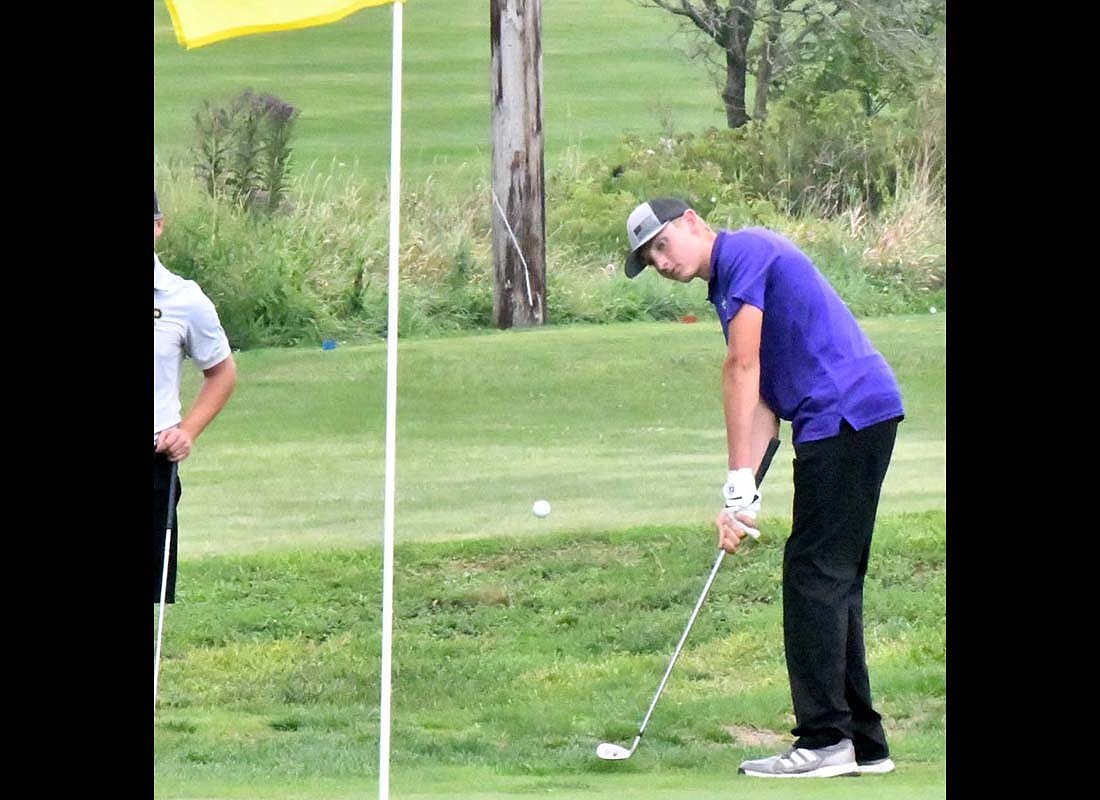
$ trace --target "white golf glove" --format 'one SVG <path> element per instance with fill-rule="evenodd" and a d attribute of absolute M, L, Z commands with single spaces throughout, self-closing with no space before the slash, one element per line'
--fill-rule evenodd
<path fill-rule="evenodd" d="M 755 521 L 759 514 L 761 506 L 761 494 L 755 483 L 754 475 L 751 468 L 744 467 L 739 469 L 729 471 L 727 480 L 722 489 L 726 513 L 731 520 L 753 538 L 758 539 L 760 534 L 759 530 L 748 526 L 736 519 L 736 515 L 745 515 Z"/>

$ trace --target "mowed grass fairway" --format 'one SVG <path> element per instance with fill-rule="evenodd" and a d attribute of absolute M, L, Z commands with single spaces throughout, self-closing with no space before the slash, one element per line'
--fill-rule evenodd
<path fill-rule="evenodd" d="M 396 534 L 399 541 L 597 531 L 621 526 L 708 523 L 727 467 L 719 372 L 725 345 L 716 319 L 690 323 L 643 323 L 516 330 L 483 335 L 402 341 L 399 345 Z M 238 353 L 240 375 L 238 392 L 180 472 L 186 480 L 184 557 L 302 547 L 361 546 L 381 543 L 383 505 L 386 351 L 384 342 L 336 348 L 272 349 Z M 860 321 L 899 376 L 907 409 L 880 506 L 883 513 L 945 509 L 946 393 L 946 314 Z M 764 514 L 789 515 L 792 450 L 789 425 L 781 425 L 781 445 L 764 488 Z M 551 502 L 553 513 L 540 521 L 529 512 L 534 499 Z M 197 370 L 187 369 L 184 397 L 197 391 Z"/>
<path fill-rule="evenodd" d="M 345 172 L 382 186 L 388 173 L 390 145 L 392 10 L 389 6 L 365 9 L 335 23 L 314 28 L 248 36 L 187 51 L 177 43 L 165 3 L 154 2 L 154 157 L 165 161 L 184 160 L 193 138 L 193 115 L 205 99 L 222 106 L 244 89 L 272 93 L 301 110 L 293 140 L 296 173 L 316 167 L 337 177 Z M 668 13 L 639 7 L 626 0 L 545 0 L 543 7 L 543 108 L 545 161 L 549 172 L 568 151 L 587 157 L 601 152 L 628 130 L 648 137 L 671 128 L 679 131 L 726 125 L 721 100 L 704 67 L 680 54 L 687 42 Z M 419 186 L 430 174 L 437 183 L 461 185 L 488 178 L 491 152 L 490 63 L 490 13 L 488 0 L 409 0 L 404 11 L 402 174 L 408 183 Z"/>
<path fill-rule="evenodd" d="M 883 496 L 866 591 L 867 648 L 875 694 L 900 768 L 892 775 L 817 781 L 756 781 L 735 775 L 739 760 L 785 748 L 792 724 L 781 634 L 781 563 L 790 510 L 790 428 L 765 484 L 762 541 L 725 560 L 634 758 L 604 763 L 593 754 L 600 740 L 630 745 L 716 554 L 711 522 L 726 464 L 718 375 L 723 344 L 716 322 L 579 326 L 400 342 L 391 797 L 485 799 L 535 795 L 568 798 L 938 798 L 946 796 L 946 400 L 946 314 L 860 321 L 897 371 L 908 408 Z M 168 610 L 159 707 L 154 725 L 157 798 L 346 798 L 377 796 L 385 346 L 345 344 L 333 351 L 295 349 L 240 352 L 239 391 L 184 465 L 179 602 Z M 555 506 L 549 519 L 535 520 L 529 505 L 542 496 Z"/>

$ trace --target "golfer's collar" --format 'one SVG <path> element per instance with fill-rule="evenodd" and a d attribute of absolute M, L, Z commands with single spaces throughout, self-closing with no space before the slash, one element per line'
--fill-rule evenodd
<path fill-rule="evenodd" d="M 154 290 L 164 291 L 170 289 L 173 276 L 161 263 L 156 253 L 154 253 Z"/>
<path fill-rule="evenodd" d="M 710 259 L 710 275 L 707 282 L 708 288 L 708 299 L 712 302 L 717 302 L 719 287 L 718 252 L 718 238 L 716 238 L 712 248 Z"/>

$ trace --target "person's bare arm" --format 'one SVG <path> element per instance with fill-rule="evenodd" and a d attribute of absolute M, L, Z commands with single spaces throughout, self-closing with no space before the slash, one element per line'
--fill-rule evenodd
<path fill-rule="evenodd" d="M 225 360 L 203 371 L 203 381 L 194 402 L 177 427 L 164 430 L 159 436 L 156 448 L 156 452 L 166 452 L 170 461 L 181 461 L 189 456 L 194 442 L 224 407 L 236 387 L 236 366 L 233 356 L 229 355 Z"/>
<path fill-rule="evenodd" d="M 727 353 L 722 368 L 722 390 L 727 434 L 728 468 L 734 470 L 745 467 L 754 469 L 766 448 L 772 433 L 763 434 L 768 420 L 757 417 L 761 414 L 760 383 L 760 346 L 763 311 L 745 303 L 730 322 Z"/>
<path fill-rule="evenodd" d="M 733 553 L 746 533 L 746 527 L 755 529 L 755 510 L 759 504 L 759 493 L 746 491 L 745 503 L 730 506 L 735 472 L 739 472 L 738 484 L 747 483 L 754 489 L 752 471 L 761 462 L 771 439 L 778 437 L 778 419 L 760 397 L 760 343 L 763 311 L 746 303 L 729 323 L 729 343 L 722 370 L 723 405 L 726 418 L 729 479 L 723 490 L 727 497 L 727 506 L 715 519 L 720 548 Z M 751 502 L 753 494 L 758 500 Z"/>

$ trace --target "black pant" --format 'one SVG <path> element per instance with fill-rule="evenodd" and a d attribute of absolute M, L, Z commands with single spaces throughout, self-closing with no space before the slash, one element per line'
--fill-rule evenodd
<path fill-rule="evenodd" d="M 844 422 L 838 436 L 795 446 L 793 516 L 792 530 L 785 547 L 783 570 L 784 641 L 796 726 L 791 733 L 799 738 L 795 746 L 813 749 L 833 744 L 844 738 L 852 739 L 859 762 L 888 757 L 889 750 L 879 714 L 873 709 L 863 636 L 863 589 L 880 491 L 892 454 L 900 417 L 857 431 Z"/>
<path fill-rule="evenodd" d="M 153 603 L 160 603 L 165 536 L 168 526 L 172 529 L 166 597 L 166 603 L 174 603 L 177 565 L 178 535 L 178 528 L 176 516 L 176 507 L 182 494 L 182 486 L 177 476 L 176 481 L 175 503 L 169 512 L 168 505 L 170 489 L 171 463 L 164 455 L 154 453 L 153 472 L 153 516 L 151 545 L 152 549 L 152 567 Z"/>

